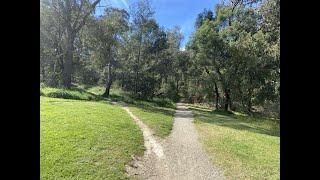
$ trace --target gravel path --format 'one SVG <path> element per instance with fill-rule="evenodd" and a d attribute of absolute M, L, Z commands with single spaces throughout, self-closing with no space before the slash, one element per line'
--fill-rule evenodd
<path fill-rule="evenodd" d="M 193 120 L 193 113 L 187 109 L 187 107 L 180 103 L 178 103 L 175 115 L 173 129 L 170 135 L 166 139 L 161 141 L 155 138 L 151 130 L 145 125 L 126 108 L 125 109 L 129 114 L 132 117 L 142 130 L 144 135 L 146 150 L 145 155 L 140 159 L 135 159 L 132 165 L 127 167 L 128 174 L 134 179 L 152 179 L 189 180 L 224 179 L 221 171 L 217 168 L 212 166 L 212 165 L 198 140 L 197 133 L 192 122 Z"/>

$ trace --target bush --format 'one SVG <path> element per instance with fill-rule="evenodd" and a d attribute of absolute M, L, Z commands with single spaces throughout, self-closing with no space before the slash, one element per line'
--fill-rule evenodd
<path fill-rule="evenodd" d="M 78 100 L 83 99 L 79 96 L 77 96 L 67 92 L 63 91 L 57 91 L 55 92 L 51 92 L 46 95 L 46 96 L 56 98 L 70 99 L 74 99 Z"/>
<path fill-rule="evenodd" d="M 175 103 L 171 100 L 167 98 L 154 98 L 152 101 L 159 106 L 163 107 L 174 108 L 175 108 Z"/>
<path fill-rule="evenodd" d="M 168 84 L 164 84 L 164 87 L 162 89 L 163 93 L 164 91 L 163 96 L 168 98 L 171 99 L 171 100 L 176 102 L 179 101 L 180 97 L 177 93 L 177 89 L 175 83 L 172 81 L 171 80 Z"/>
<path fill-rule="evenodd" d="M 66 90 L 68 89 L 51 88 L 45 87 L 47 88 L 43 88 L 40 90 L 43 96 L 51 97 L 56 98 L 70 99 L 81 100 L 98 100 L 100 97 L 88 92 L 84 91 L 85 90 L 76 89 Z"/>
<path fill-rule="evenodd" d="M 263 113 L 266 117 L 267 116 L 275 118 L 280 118 L 280 103 L 276 102 L 267 102 L 268 103 L 265 103 L 263 108 L 264 108 Z"/>

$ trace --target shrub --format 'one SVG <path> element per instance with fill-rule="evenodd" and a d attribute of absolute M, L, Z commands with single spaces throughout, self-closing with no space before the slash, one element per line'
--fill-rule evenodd
<path fill-rule="evenodd" d="M 85 91 L 78 88 L 69 90 L 65 89 L 54 88 L 50 88 L 46 87 L 48 88 L 43 88 L 40 90 L 43 96 L 51 97 L 56 98 L 70 99 L 81 100 L 98 100 L 99 98 L 99 96 L 97 96 L 88 92 Z"/>

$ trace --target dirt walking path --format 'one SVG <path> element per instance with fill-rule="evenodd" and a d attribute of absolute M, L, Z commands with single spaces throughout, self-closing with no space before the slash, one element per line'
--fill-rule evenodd
<path fill-rule="evenodd" d="M 162 141 L 154 137 L 152 131 L 135 116 L 132 113 L 127 107 L 123 107 L 134 120 L 142 130 L 144 137 L 146 150 L 144 156 L 140 159 L 135 159 L 132 165 L 127 167 L 127 172 L 133 179 L 168 180 L 200 180 L 224 179 L 221 171 L 217 168 L 212 166 L 212 165 L 198 140 L 198 136 L 193 124 L 193 113 L 187 109 L 187 107 L 180 103 L 178 103 L 175 115 L 173 129 L 170 135 Z"/>

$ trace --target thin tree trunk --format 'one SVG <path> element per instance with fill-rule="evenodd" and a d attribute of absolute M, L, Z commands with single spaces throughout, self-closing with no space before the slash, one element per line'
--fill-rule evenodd
<path fill-rule="evenodd" d="M 112 81 L 111 80 L 107 82 L 106 85 L 105 91 L 103 95 L 103 97 L 109 97 L 110 93 L 110 89 L 112 84 Z"/>
<path fill-rule="evenodd" d="M 108 75 L 106 84 L 105 88 L 106 88 L 104 93 L 103 96 L 105 97 L 109 97 L 110 91 L 111 86 L 113 81 L 112 74 L 112 70 L 111 63 L 109 63 L 108 66 Z"/>
<path fill-rule="evenodd" d="M 227 111 L 229 110 L 231 100 L 230 99 L 230 91 L 231 90 L 227 89 L 225 91 L 225 101 L 224 110 Z"/>
<path fill-rule="evenodd" d="M 140 78 L 139 77 L 139 72 L 140 58 L 141 54 L 142 38 L 142 32 L 140 33 L 139 44 L 138 52 L 136 71 L 135 85 L 135 89 L 134 91 L 136 95 L 137 93 L 139 83 L 138 85 L 138 83 Z M 139 97 L 140 99 L 140 94 Z"/>
<path fill-rule="evenodd" d="M 250 88 L 249 90 L 247 104 L 247 112 L 249 113 L 253 112 L 251 111 L 252 107 L 252 103 L 251 99 L 252 93 L 252 89 Z"/>
<path fill-rule="evenodd" d="M 250 113 L 252 112 L 251 109 L 252 109 L 252 105 L 251 98 L 249 98 L 247 106 L 247 110 L 249 114 Z"/>
<path fill-rule="evenodd" d="M 176 93 L 178 96 L 179 92 L 179 78 L 176 83 Z"/>
<path fill-rule="evenodd" d="M 214 82 L 215 90 L 215 96 L 216 94 L 215 101 L 215 105 L 216 109 L 219 109 L 219 95 L 218 88 L 216 82 Z"/>

